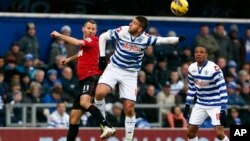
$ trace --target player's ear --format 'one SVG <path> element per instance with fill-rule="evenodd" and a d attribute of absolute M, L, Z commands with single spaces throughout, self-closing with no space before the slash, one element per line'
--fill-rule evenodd
<path fill-rule="evenodd" d="M 85 29 L 84 25 L 82 28 L 82 32 L 84 32 L 84 27 Z"/>

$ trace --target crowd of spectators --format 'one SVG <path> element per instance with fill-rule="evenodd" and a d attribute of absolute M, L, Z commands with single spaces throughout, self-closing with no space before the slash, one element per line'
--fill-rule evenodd
<path fill-rule="evenodd" d="M 59 125 L 52 125 L 51 120 L 51 114 L 54 116 L 60 116 L 64 114 L 55 113 L 59 107 L 60 113 L 69 112 L 61 102 L 72 103 L 72 101 L 80 92 L 75 68 L 76 62 L 72 62 L 66 65 L 62 65 L 61 62 L 64 58 L 71 56 L 77 53 L 77 48 L 61 40 L 56 39 L 51 42 L 50 52 L 48 54 L 48 62 L 41 61 L 39 54 L 39 42 L 36 36 L 36 25 L 30 21 L 27 25 L 26 34 L 11 45 L 9 50 L 0 57 L 0 126 L 5 126 L 5 104 L 9 103 L 13 105 L 21 103 L 60 103 L 63 105 L 57 105 L 57 108 L 38 108 L 37 113 L 37 122 L 48 122 L 48 127 L 62 127 Z M 173 108 L 165 108 L 161 109 L 163 123 L 162 127 L 181 128 L 187 126 L 187 122 L 183 117 L 180 105 L 185 104 L 185 99 L 188 88 L 187 83 L 188 67 L 194 61 L 193 54 L 193 47 L 177 45 L 168 45 L 166 46 L 150 46 L 146 49 L 142 64 L 142 68 L 138 73 L 137 103 L 142 104 L 154 104 L 167 105 Z M 196 44 L 207 46 L 209 55 L 208 58 L 212 61 L 216 62 L 222 70 L 226 79 L 228 95 L 228 104 L 233 107 L 229 108 L 228 123 L 233 124 L 242 124 L 246 123 L 250 124 L 250 119 L 246 117 L 250 115 L 250 28 L 245 30 L 245 36 L 240 37 L 237 25 L 232 24 L 229 31 L 225 30 L 223 23 L 218 23 L 212 31 L 206 24 L 200 26 L 200 33 L 195 37 L 188 37 L 191 41 L 193 38 Z M 122 110 L 122 106 L 119 100 L 118 88 L 116 88 L 106 97 L 107 109 L 107 117 L 115 126 L 120 127 L 124 126 L 121 122 L 124 117 Z M 150 123 L 158 122 L 159 109 L 146 109 L 136 108 L 137 127 L 149 128 Z M 22 124 L 22 109 L 19 107 L 11 109 L 11 122 Z M 82 126 L 97 126 L 88 112 L 82 119 Z M 61 33 L 70 36 L 71 32 L 70 26 L 64 25 L 61 29 Z M 109 42 L 107 53 L 109 57 L 114 52 L 113 42 Z M 149 27 L 148 33 L 154 35 L 159 35 L 156 27 Z M 176 36 L 175 31 L 169 31 L 165 36 Z M 27 117 L 31 117 L 30 115 L 32 111 L 28 108 Z M 241 106 L 249 106 L 249 109 L 242 109 Z M 205 121 L 203 127 L 210 127 Z M 27 118 L 27 123 L 32 119 Z M 63 117 L 63 123 L 67 123 Z"/>

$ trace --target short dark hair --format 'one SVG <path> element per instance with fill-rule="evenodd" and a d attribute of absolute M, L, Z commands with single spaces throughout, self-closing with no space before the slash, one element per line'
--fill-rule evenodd
<path fill-rule="evenodd" d="M 143 31 L 145 31 L 148 27 L 148 19 L 146 17 L 142 16 L 136 16 L 138 17 L 134 17 L 139 21 L 141 28 L 142 26 Z"/>
<path fill-rule="evenodd" d="M 206 46 L 205 45 L 197 44 L 195 47 L 195 48 L 200 47 L 204 48 L 208 54 L 208 50 Z"/>
<path fill-rule="evenodd" d="M 84 23 L 84 27 L 87 23 L 89 23 L 97 25 L 96 21 L 91 19 L 88 19 L 90 20 L 86 20 Z"/>

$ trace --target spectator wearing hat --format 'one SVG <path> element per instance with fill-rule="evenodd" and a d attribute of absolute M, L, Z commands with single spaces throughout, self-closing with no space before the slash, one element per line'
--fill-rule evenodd
<path fill-rule="evenodd" d="M 237 71 L 238 73 L 237 69 L 237 65 L 235 61 L 234 60 L 230 60 L 228 63 L 228 70 L 226 75 L 228 76 L 229 75 L 233 76 L 235 81 L 237 80 L 238 76 Z"/>
<path fill-rule="evenodd" d="M 29 53 L 25 55 L 23 59 L 24 60 L 24 64 L 21 68 L 21 73 L 26 74 L 28 74 L 31 80 L 32 79 L 33 81 L 35 73 L 37 69 L 34 67 L 34 56 L 31 54 Z"/>
<path fill-rule="evenodd" d="M 243 106 L 245 105 L 245 101 L 241 95 L 240 94 L 238 90 L 238 88 L 239 88 L 235 82 L 230 82 L 227 84 L 228 100 L 228 104 L 230 105 Z"/>
<path fill-rule="evenodd" d="M 239 38 L 239 30 L 237 24 L 232 24 L 230 27 L 229 33 L 229 37 L 231 41 L 232 45 L 232 52 L 233 54 L 231 59 L 235 61 L 238 65 L 239 66 L 242 66 L 242 62 L 240 60 L 240 56 L 241 44 Z M 237 68 L 239 69 L 241 67 Z"/>
<path fill-rule="evenodd" d="M 75 45 L 70 44 L 67 42 L 65 42 L 65 45 L 64 43 L 67 53 L 68 56 L 66 57 L 69 57 L 75 55 L 78 51 L 78 47 L 73 46 Z M 67 36 L 71 36 L 72 30 L 70 26 L 69 25 L 65 25 L 61 27 L 61 32 L 62 34 Z"/>
<path fill-rule="evenodd" d="M 163 85 L 160 92 L 156 94 L 156 96 L 157 104 L 162 105 L 167 105 L 169 106 L 168 109 L 166 106 L 166 108 L 162 108 L 161 111 L 163 115 L 162 116 L 165 121 L 167 117 L 167 115 L 170 111 L 170 109 L 169 107 L 171 107 L 171 106 L 175 105 L 175 97 L 172 93 L 171 95 L 171 91 L 170 89 L 171 85 L 169 81 L 166 81 Z"/>
<path fill-rule="evenodd" d="M 43 86 L 45 93 L 48 92 L 50 92 L 55 86 L 62 87 L 61 82 L 61 81 L 58 77 L 58 72 L 54 69 L 49 69 L 47 72 L 46 77 L 44 81 Z"/>
<path fill-rule="evenodd" d="M 22 36 L 18 41 L 18 43 L 20 46 L 22 51 L 26 54 L 30 53 L 30 54 L 34 55 L 35 60 L 36 59 L 39 59 L 39 44 L 36 34 L 36 27 L 34 23 L 32 22 L 30 22 L 26 24 L 26 35 Z"/>
<path fill-rule="evenodd" d="M 10 57 L 13 56 L 15 58 L 16 62 L 17 65 L 21 65 L 23 64 L 23 60 L 24 54 L 20 49 L 20 45 L 18 43 L 14 42 L 11 46 L 10 50 L 6 52 L 4 56 L 5 56 L 5 60 L 6 60 Z"/>

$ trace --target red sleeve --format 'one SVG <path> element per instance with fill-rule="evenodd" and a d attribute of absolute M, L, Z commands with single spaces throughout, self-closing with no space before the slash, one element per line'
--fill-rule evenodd
<path fill-rule="evenodd" d="M 93 36 L 91 36 L 83 40 L 85 44 L 85 47 L 92 47 L 96 45 L 98 45 L 98 41 L 97 37 Z"/>

